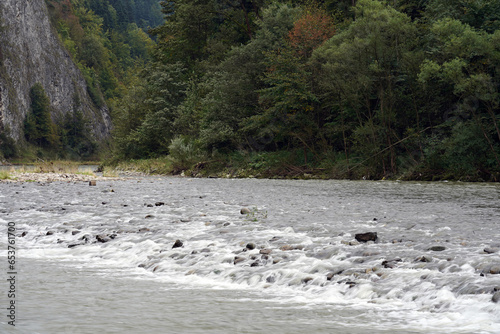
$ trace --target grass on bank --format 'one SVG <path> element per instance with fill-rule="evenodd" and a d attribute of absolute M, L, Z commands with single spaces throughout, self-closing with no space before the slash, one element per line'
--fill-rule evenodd
<path fill-rule="evenodd" d="M 309 152 L 306 156 L 302 150 L 293 151 L 263 152 L 248 152 L 240 151 L 227 154 L 214 154 L 210 156 L 199 156 L 195 159 L 181 159 L 175 155 L 147 159 L 107 161 L 103 164 L 105 168 L 149 174 L 172 175 L 182 175 L 194 177 L 243 178 L 253 177 L 258 178 L 307 179 L 326 179 L 377 180 L 436 181 L 499 182 L 500 178 L 500 173 L 483 174 L 479 172 L 475 173 L 443 169 L 430 168 L 425 162 L 413 160 L 401 161 L 398 173 L 392 174 L 385 173 L 382 169 L 366 159 L 351 157 L 348 161 L 343 154 L 333 153 L 326 153 L 320 156 L 315 156 Z"/>
<path fill-rule="evenodd" d="M 3 180 L 12 179 L 12 177 L 10 173 L 11 172 L 5 171 L 0 171 L 0 180 Z"/>

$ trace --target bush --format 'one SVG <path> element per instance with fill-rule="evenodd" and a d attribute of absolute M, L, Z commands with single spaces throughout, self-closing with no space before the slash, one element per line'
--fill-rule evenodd
<path fill-rule="evenodd" d="M 174 173 L 189 169 L 195 164 L 203 160 L 205 156 L 201 150 L 196 143 L 188 138 L 182 136 L 174 138 L 169 146 L 169 157 L 172 162 Z"/>

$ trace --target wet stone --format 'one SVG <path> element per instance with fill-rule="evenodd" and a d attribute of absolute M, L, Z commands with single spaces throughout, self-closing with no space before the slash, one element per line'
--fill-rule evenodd
<path fill-rule="evenodd" d="M 486 247 L 488 248 L 484 248 L 484 252 L 488 254 L 492 254 L 498 252 L 499 250 L 498 248 Z"/>
<path fill-rule="evenodd" d="M 267 255 L 271 253 L 273 251 L 270 249 L 262 249 L 258 252 L 261 254 L 265 254 Z"/>
<path fill-rule="evenodd" d="M 251 212 L 250 209 L 246 208 L 242 208 L 240 211 L 240 212 L 242 215 L 249 214 Z"/>
<path fill-rule="evenodd" d="M 500 303 L 500 292 L 496 292 L 493 296 L 492 298 L 492 302 L 496 303 Z"/>
<path fill-rule="evenodd" d="M 157 202 L 156 201 L 155 206 L 162 206 L 166 204 L 163 202 Z"/>
<path fill-rule="evenodd" d="M 490 268 L 489 273 L 492 274 L 497 275 L 495 274 L 500 274 L 500 265 L 495 265 Z"/>
<path fill-rule="evenodd" d="M 234 259 L 233 263 L 236 265 L 238 263 L 245 261 L 245 258 L 243 257 L 236 256 Z"/>
<path fill-rule="evenodd" d="M 447 248 L 443 246 L 433 246 L 427 249 L 430 251 L 434 251 L 438 252 L 443 251 Z"/>
<path fill-rule="evenodd" d="M 248 243 L 247 245 L 246 243 L 246 247 L 248 250 L 252 250 L 256 248 L 256 245 L 253 243 Z"/>
<path fill-rule="evenodd" d="M 183 246 L 183 242 L 180 240 L 176 240 L 173 246 L 171 247 L 174 248 L 178 248 Z"/>
<path fill-rule="evenodd" d="M 383 267 L 386 268 L 392 269 L 396 267 L 397 263 L 402 261 L 402 260 L 398 258 L 399 259 L 387 260 L 383 261 L 382 264 Z"/>
<path fill-rule="evenodd" d="M 269 276 L 266 278 L 266 282 L 269 283 L 274 283 L 276 280 L 275 276 L 271 276 L 273 275 Z"/>
<path fill-rule="evenodd" d="M 109 242 L 112 239 L 108 236 L 104 235 L 97 235 L 96 238 L 97 241 L 103 243 Z"/>
<path fill-rule="evenodd" d="M 331 281 L 334 276 L 339 275 L 343 273 L 343 270 L 338 270 L 331 272 L 327 274 L 327 280 L 330 281 Z"/>
<path fill-rule="evenodd" d="M 48 231 L 46 234 L 46 236 L 49 236 L 54 234 L 54 231 Z"/>
<path fill-rule="evenodd" d="M 77 230 L 73 230 L 75 231 L 72 231 L 72 235 L 76 235 L 80 233 L 82 231 Z"/>
<path fill-rule="evenodd" d="M 91 239 L 92 241 L 92 236 L 90 234 L 86 234 L 79 239 L 80 240 L 82 240 L 86 242 L 90 242 Z"/>
<path fill-rule="evenodd" d="M 378 239 L 377 232 L 367 232 L 365 233 L 361 233 L 355 234 L 355 239 L 360 242 L 376 241 Z"/>
<path fill-rule="evenodd" d="M 307 277 L 303 279 L 302 278 L 302 283 L 307 284 L 309 282 L 313 280 L 313 278 L 311 277 Z"/>
<path fill-rule="evenodd" d="M 416 257 L 415 262 L 425 262 L 427 263 L 432 262 L 432 258 L 428 256 L 421 256 L 417 258 Z"/>

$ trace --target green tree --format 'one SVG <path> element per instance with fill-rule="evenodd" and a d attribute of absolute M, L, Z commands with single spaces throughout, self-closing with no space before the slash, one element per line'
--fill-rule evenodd
<path fill-rule="evenodd" d="M 25 137 L 31 142 L 47 148 L 54 148 L 57 146 L 59 139 L 57 135 L 56 127 L 51 118 L 50 111 L 50 102 L 41 83 L 36 83 L 30 90 L 31 109 L 29 114 L 27 116 L 25 123 Z"/>
<path fill-rule="evenodd" d="M 334 113 L 331 117 L 343 124 L 342 129 L 352 134 L 351 139 L 355 149 L 365 157 L 371 157 L 371 164 L 376 167 L 375 174 L 395 173 L 397 169 L 396 158 L 397 153 L 394 145 L 401 136 L 396 125 L 399 118 L 397 105 L 401 95 L 406 94 L 411 59 L 409 55 L 414 47 L 416 36 L 416 27 L 407 16 L 379 1 L 359 0 L 354 8 L 356 19 L 346 30 L 334 36 L 314 53 L 314 61 L 321 69 L 321 88 L 324 92 L 323 103 L 331 108 Z M 348 152 L 350 148 L 346 147 L 344 151 Z M 345 129 L 346 122 L 349 127 Z"/>

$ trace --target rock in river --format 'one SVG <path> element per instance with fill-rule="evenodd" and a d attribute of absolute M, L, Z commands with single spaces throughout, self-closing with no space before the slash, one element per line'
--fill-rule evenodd
<path fill-rule="evenodd" d="M 444 251 L 446 248 L 443 246 L 433 246 L 427 249 L 430 251 Z"/>
<path fill-rule="evenodd" d="M 365 233 L 361 233 L 355 234 L 355 239 L 360 242 L 376 241 L 378 239 L 377 232 L 369 232 Z"/>
<path fill-rule="evenodd" d="M 242 215 L 247 214 L 249 214 L 251 212 L 250 209 L 246 208 L 242 208 L 240 211 L 240 212 Z"/>
<path fill-rule="evenodd" d="M 492 302 L 496 303 L 500 303 L 500 292 L 496 292 L 493 296 L 492 298 Z"/>
<path fill-rule="evenodd" d="M 172 248 L 178 248 L 183 246 L 183 242 L 180 240 L 176 240 Z"/>

